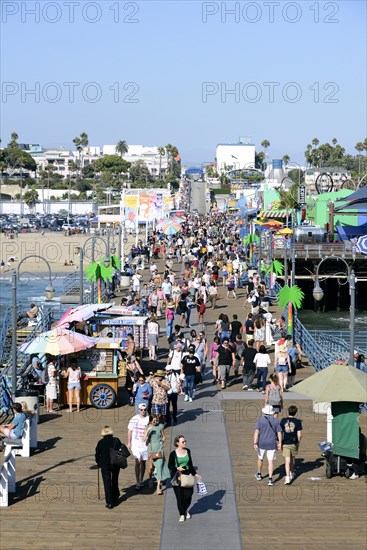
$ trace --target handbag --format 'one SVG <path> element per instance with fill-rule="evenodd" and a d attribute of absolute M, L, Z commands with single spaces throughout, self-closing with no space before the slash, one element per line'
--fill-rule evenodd
<path fill-rule="evenodd" d="M 161 451 L 157 452 L 153 452 L 149 454 L 148 458 L 152 460 L 158 459 L 162 459 L 163 457 L 163 455 Z"/>
<path fill-rule="evenodd" d="M 195 479 L 193 475 L 191 474 L 181 474 L 181 487 L 184 488 L 193 488 L 195 484 Z"/>
<path fill-rule="evenodd" d="M 176 472 L 174 476 L 171 480 L 171 485 L 174 487 L 179 487 L 181 483 L 180 482 L 180 477 L 179 472 Z"/>
<path fill-rule="evenodd" d="M 116 466 L 122 469 L 128 468 L 127 467 L 127 457 L 130 456 L 130 453 L 125 445 L 123 444 L 118 448 L 120 449 L 116 449 L 117 440 L 115 437 L 114 441 L 114 445 L 110 450 L 110 465 L 112 466 Z"/>

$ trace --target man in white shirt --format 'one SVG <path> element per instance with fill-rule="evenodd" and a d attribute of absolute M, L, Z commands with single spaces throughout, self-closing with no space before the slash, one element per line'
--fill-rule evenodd
<path fill-rule="evenodd" d="M 137 273 L 135 273 L 132 278 L 133 290 L 136 294 L 137 292 L 138 297 L 140 297 L 140 281 L 142 277 L 142 275 Z"/>
<path fill-rule="evenodd" d="M 146 464 L 148 457 L 148 451 L 147 446 L 143 440 L 145 430 L 149 422 L 149 417 L 147 414 L 147 408 L 145 403 L 139 403 L 139 414 L 133 416 L 128 425 L 128 432 L 127 447 L 131 452 L 135 459 L 136 490 L 140 490 L 144 485 L 143 481 L 145 472 Z"/>

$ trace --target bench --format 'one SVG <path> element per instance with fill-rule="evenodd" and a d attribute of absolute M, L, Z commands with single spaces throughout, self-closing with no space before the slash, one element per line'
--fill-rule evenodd
<path fill-rule="evenodd" d="M 11 451 L 5 458 L 0 470 L 0 507 L 7 507 L 9 503 L 9 493 L 16 493 L 16 459 L 15 452 Z"/>
<path fill-rule="evenodd" d="M 5 447 L 5 451 L 4 456 L 6 457 L 14 450 L 15 454 L 19 456 L 26 457 L 30 457 L 31 429 L 31 419 L 27 418 L 24 425 L 22 437 L 21 439 L 15 439 L 5 438 L 4 441 Z"/>

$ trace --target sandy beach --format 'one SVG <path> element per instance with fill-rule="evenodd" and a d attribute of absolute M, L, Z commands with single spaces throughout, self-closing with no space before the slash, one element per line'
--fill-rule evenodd
<path fill-rule="evenodd" d="M 53 273 L 71 273 L 79 268 L 79 250 L 90 236 L 90 234 L 65 236 L 63 232 L 46 232 L 43 236 L 40 231 L 36 233 L 21 233 L 13 239 L 6 237 L 4 233 L 0 233 L 0 261 L 4 259 L 5 267 L 2 273 L 9 273 L 12 269 L 16 268 L 25 257 L 31 255 L 36 255 L 44 257 L 49 263 Z M 47 272 L 47 266 L 45 262 L 40 259 L 34 258 L 30 258 L 21 266 L 21 271 Z M 105 246 L 101 240 L 95 240 L 95 260 L 104 257 L 105 253 Z M 89 241 L 85 250 L 85 265 L 91 262 L 91 253 L 92 241 Z M 128 243 L 125 243 L 125 256 L 130 252 L 131 246 L 135 243 L 135 239 L 133 235 L 128 235 Z M 114 245 L 118 251 L 118 237 L 115 237 Z M 6 264 L 11 257 L 16 259 L 11 262 L 10 267 Z M 65 262 L 70 263 L 71 260 L 74 264 L 66 266 Z M 113 239 L 111 236 L 110 244 L 112 247 Z M 142 234 L 138 237 L 143 238 Z"/>

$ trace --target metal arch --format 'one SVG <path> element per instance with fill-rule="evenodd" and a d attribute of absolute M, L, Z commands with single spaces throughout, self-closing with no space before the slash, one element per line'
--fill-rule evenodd
<path fill-rule="evenodd" d="M 28 255 L 20 261 L 19 265 L 17 267 L 16 271 L 17 279 L 19 279 L 20 269 L 21 265 L 27 260 L 31 258 L 37 258 L 43 260 L 47 265 L 49 273 L 49 282 L 52 287 L 52 275 L 51 268 L 49 263 L 44 257 L 37 255 Z"/>
<path fill-rule="evenodd" d="M 357 185 L 355 181 L 351 178 L 345 178 L 343 181 L 342 186 L 341 184 L 341 189 L 348 188 L 347 186 L 348 182 L 351 182 L 353 186 L 354 191 L 355 190 L 357 189 Z"/>
<path fill-rule="evenodd" d="M 106 256 L 110 255 L 109 254 L 108 245 L 107 240 L 100 236 L 96 236 L 94 235 L 90 237 L 86 239 L 86 240 L 81 248 L 82 252 L 83 250 L 83 255 L 85 252 L 85 248 L 88 242 L 90 241 L 94 241 L 101 240 L 104 244 L 106 248 Z"/>
<path fill-rule="evenodd" d="M 329 179 L 329 184 L 330 182 L 331 186 L 327 187 L 326 192 L 330 192 L 333 190 L 334 186 L 334 184 L 333 179 L 331 175 L 325 172 L 321 172 L 316 179 L 315 186 L 316 190 L 318 194 L 322 194 L 323 190 L 322 189 L 319 185 L 319 179 L 321 182 L 322 177 L 325 176 Z"/>
<path fill-rule="evenodd" d="M 360 185 L 361 187 L 362 182 L 366 177 L 367 179 L 367 172 L 359 181 L 357 185 L 357 188 L 355 189 L 359 189 Z"/>

